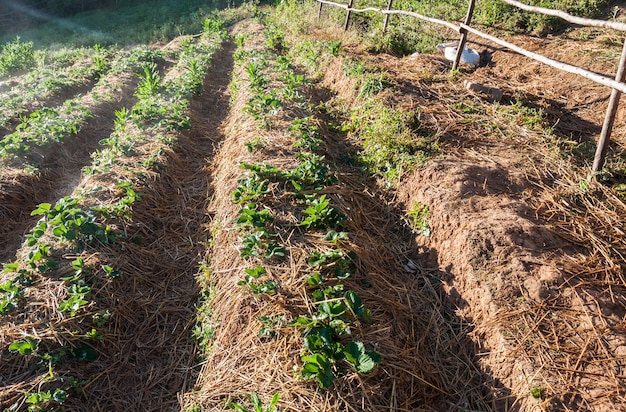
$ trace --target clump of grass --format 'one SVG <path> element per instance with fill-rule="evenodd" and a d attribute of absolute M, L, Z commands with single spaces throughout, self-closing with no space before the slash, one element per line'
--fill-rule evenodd
<path fill-rule="evenodd" d="M 420 122 L 417 114 L 387 107 L 382 101 L 374 99 L 362 106 L 354 108 L 350 119 L 342 127 L 361 143 L 360 159 L 367 166 L 371 173 L 383 178 L 392 183 L 396 181 L 404 174 L 423 162 L 439 149 L 433 136 L 424 133 L 420 128 Z"/>

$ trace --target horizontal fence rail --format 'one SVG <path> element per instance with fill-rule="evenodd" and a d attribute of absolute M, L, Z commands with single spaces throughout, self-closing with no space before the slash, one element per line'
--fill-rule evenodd
<path fill-rule="evenodd" d="M 601 170 L 604 162 L 621 94 L 626 92 L 626 39 L 615 78 L 611 78 L 570 64 L 558 61 L 528 50 L 496 37 L 483 32 L 470 26 L 476 0 L 469 0 L 468 10 L 464 23 L 457 24 L 443 20 L 404 10 L 392 9 L 393 0 L 389 0 L 387 9 L 368 7 L 359 9 L 352 7 L 353 0 L 349 0 L 348 5 L 327 0 L 315 0 L 320 3 L 318 17 L 321 16 L 322 5 L 325 4 L 347 10 L 345 28 L 347 30 L 351 13 L 375 12 L 385 15 L 385 23 L 383 33 L 386 29 L 390 15 L 404 15 L 414 17 L 427 22 L 440 25 L 461 34 L 458 50 L 452 65 L 452 70 L 457 69 L 469 32 L 480 37 L 559 70 L 575 74 L 599 84 L 610 87 L 612 91 L 592 167 L 592 172 L 597 172 Z M 626 23 L 615 22 L 584 18 L 571 15 L 563 11 L 528 5 L 516 0 L 500 0 L 503 2 L 526 11 L 538 13 L 560 18 L 573 24 L 611 29 L 626 32 Z"/>

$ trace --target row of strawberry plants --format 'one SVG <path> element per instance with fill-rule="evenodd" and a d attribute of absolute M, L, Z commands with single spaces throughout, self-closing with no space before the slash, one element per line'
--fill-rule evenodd
<path fill-rule="evenodd" d="M 347 236 L 346 216 L 331 204 L 331 196 L 320 192 L 337 182 L 323 156 L 317 153 L 324 142 L 311 115 L 294 119 L 287 131 L 294 139 L 293 146 L 302 150 L 295 155 L 299 162 L 293 169 L 284 171 L 270 165 L 241 163 L 241 167 L 246 171 L 240 178 L 232 196 L 233 202 L 242 204 L 236 222 L 242 234 L 241 258 L 248 260 L 281 259 L 289 250 L 273 241 L 276 236 L 270 229 L 273 221 L 271 203 L 267 198 L 269 193 L 293 203 L 302 216 L 298 226 L 306 238 L 309 233 L 325 233 L 324 240 L 329 247 L 309 253 L 307 258 L 309 269 L 303 287 L 307 288 L 314 304 L 308 315 L 299 315 L 289 325 L 302 331 L 303 349 L 301 355 L 302 367 L 299 373 L 303 379 L 316 379 L 321 388 L 329 388 L 335 377 L 345 373 L 345 364 L 350 365 L 355 372 L 369 373 L 381 359 L 376 352 L 367 350 L 362 342 L 350 339 L 351 331 L 358 323 L 371 321 L 371 315 L 356 292 L 347 288 L 344 282 L 355 273 L 355 254 L 338 247 Z M 294 67 L 286 56 L 276 55 L 273 62 L 263 52 L 242 50 L 246 37 L 239 37 L 237 41 L 241 48 L 234 55 L 246 72 L 249 88 L 253 93 L 243 110 L 252 116 L 263 129 L 272 127 L 279 110 L 293 108 L 303 109 L 307 107 L 301 89 L 306 83 L 303 76 L 294 73 Z M 256 295 L 279 292 L 281 286 L 269 279 L 265 266 L 251 264 L 239 284 L 248 287 Z M 271 27 L 265 31 L 267 46 L 274 51 L 282 51 L 281 34 L 277 28 Z M 275 333 L 272 323 L 276 322 L 276 316 L 264 316 L 261 320 L 264 325 L 261 334 Z M 255 144 L 247 144 L 248 150 L 254 150 Z M 272 72 L 279 75 L 271 77 Z"/>
<path fill-rule="evenodd" d="M 114 95 L 120 75 L 130 70 L 136 71 L 143 64 L 147 61 L 162 61 L 163 57 L 155 53 L 145 53 L 141 48 L 130 53 L 121 55 L 111 68 L 88 94 L 67 100 L 61 105 L 57 107 L 46 107 L 36 110 L 29 115 L 20 117 L 21 123 L 16 126 L 16 130 L 0 140 L 0 158 L 28 157 L 35 147 L 47 147 L 60 143 L 69 136 L 77 134 L 80 129 L 89 119 L 93 118 L 92 108 L 100 104 L 112 102 L 116 99 Z"/>
<path fill-rule="evenodd" d="M 10 120 L 18 118 L 31 110 L 34 102 L 40 102 L 49 99 L 63 91 L 87 84 L 102 77 L 111 67 L 111 61 L 115 53 L 96 44 L 93 48 L 83 49 L 75 49 L 54 53 L 47 53 L 42 59 L 42 63 L 26 74 L 21 76 L 12 76 L 5 80 L 6 90 L 0 94 L 0 126 L 6 126 Z"/>
<path fill-rule="evenodd" d="M 84 196 L 103 191 L 97 187 L 89 189 L 84 185 L 71 196 L 62 199 L 55 205 L 41 204 L 32 215 L 41 215 L 42 219 L 29 235 L 21 252 L 27 258 L 5 265 L 4 275 L 14 275 L 0 287 L 4 311 L 0 313 L 10 314 L 25 297 L 25 289 L 36 284 L 45 273 L 48 277 L 58 268 L 64 268 L 59 280 L 65 283 L 65 298 L 56 306 L 57 318 L 50 320 L 50 327 L 59 329 L 58 325 L 73 320 L 71 336 L 64 336 L 72 344 L 66 345 L 53 344 L 29 335 L 9 345 L 9 351 L 26 356 L 34 367 L 49 369 L 46 381 L 55 387 L 26 393 L 23 401 L 31 405 L 28 410 L 36 410 L 64 402 L 71 390 L 80 390 L 80 381 L 65 374 L 55 372 L 55 368 L 67 360 L 94 361 L 100 356 L 94 345 L 104 340 L 104 336 L 99 329 L 106 325 L 112 313 L 106 308 L 95 311 L 96 301 L 101 304 L 106 298 L 99 299 L 92 283 L 97 282 L 101 288 L 103 280 L 111 283 L 123 273 L 95 256 L 101 245 L 111 244 L 124 235 L 116 227 L 115 222 L 132 222 L 132 204 L 141 200 L 142 194 L 133 189 L 137 182 L 122 180 L 117 183 L 118 199 L 98 199 L 108 206 L 84 206 Z M 127 143 L 137 150 L 126 154 L 129 160 L 117 168 L 139 176 L 145 175 L 146 161 L 155 154 L 140 147 L 142 143 L 151 148 L 149 142 L 169 133 L 171 142 L 175 137 L 173 132 L 179 130 L 178 121 L 188 106 L 189 98 L 200 91 L 203 78 L 213 53 L 219 46 L 224 32 L 220 29 L 216 32 L 207 32 L 195 46 L 188 45 L 179 56 L 179 68 L 184 68 L 182 75 L 158 86 L 159 96 L 145 93 L 145 83 L 140 82 L 137 89 L 138 102 L 130 112 L 134 125 L 140 125 L 143 133 L 135 134 L 119 127 L 114 133 L 126 133 Z M 156 119 L 137 108 L 151 98 L 163 104 L 158 108 L 163 115 Z M 87 169 L 93 171 L 99 170 L 93 165 Z M 96 154 L 94 164 L 101 162 Z M 173 111 L 173 103 L 180 107 Z M 74 256 L 68 263 L 66 256 Z M 97 267 L 91 260 L 97 260 Z"/>
<path fill-rule="evenodd" d="M 225 35 L 221 22 L 208 18 L 204 22 L 204 34 L 198 38 L 186 37 L 181 42 L 181 50 L 177 65 L 171 70 L 178 74 L 168 80 L 160 74 L 155 63 L 144 63 L 138 76 L 140 80 L 135 93 L 137 101 L 130 110 L 124 108 L 115 112 L 114 130 L 109 137 L 100 141 L 104 148 L 94 152 L 92 164 L 83 170 L 88 174 L 96 174 L 108 171 L 116 164 L 137 153 L 137 145 L 146 139 L 145 134 L 156 136 L 159 143 L 143 161 L 142 166 L 150 168 L 158 168 L 159 164 L 158 159 L 164 151 L 164 147 L 173 143 L 176 132 L 190 128 L 191 122 L 185 111 L 189 108 L 189 99 L 200 94 L 207 67 Z"/>

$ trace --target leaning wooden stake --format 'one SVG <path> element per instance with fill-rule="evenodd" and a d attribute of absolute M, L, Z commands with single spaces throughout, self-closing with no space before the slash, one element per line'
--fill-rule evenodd
<path fill-rule="evenodd" d="M 609 140 L 611 135 L 616 113 L 621 95 L 620 90 L 612 89 L 610 98 L 603 126 L 597 147 L 592 168 L 592 172 L 595 173 L 601 170 L 604 164 L 606 154 L 608 147 Z M 626 75 L 626 39 L 625 39 L 622 53 L 619 65 L 615 79 L 618 82 L 624 82 Z"/>
<path fill-rule="evenodd" d="M 353 0 L 349 0 L 348 6 L 347 9 L 347 13 L 345 22 L 344 27 L 344 31 L 347 31 L 349 25 L 349 21 L 351 12 L 351 9 L 353 5 Z"/>
<path fill-rule="evenodd" d="M 458 68 L 461 58 L 461 56 L 464 50 L 467 39 L 467 30 L 462 29 L 460 30 L 461 36 L 456 55 L 452 65 L 452 72 Z M 470 0 L 467 12 L 464 23 L 467 25 L 470 25 L 473 14 L 473 12 L 475 5 L 475 0 Z"/>
<path fill-rule="evenodd" d="M 383 30 L 383 34 L 385 33 L 387 29 L 390 16 L 390 14 L 386 14 L 385 17 L 384 25 Z M 389 0 L 387 8 L 387 10 L 391 10 L 393 0 Z"/>
<path fill-rule="evenodd" d="M 318 20 L 321 19 L 322 9 L 323 3 L 320 2 L 319 4 L 318 15 Z"/>

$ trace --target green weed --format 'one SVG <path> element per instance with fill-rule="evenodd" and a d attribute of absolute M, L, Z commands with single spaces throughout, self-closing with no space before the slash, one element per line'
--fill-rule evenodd
<path fill-rule="evenodd" d="M 415 233 L 426 237 L 430 236 L 431 232 L 430 226 L 428 225 L 427 221 L 429 214 L 429 207 L 419 202 L 416 202 L 408 213 L 411 227 Z"/>
<path fill-rule="evenodd" d="M 278 412 L 279 408 L 277 405 L 280 397 L 279 393 L 274 394 L 268 405 L 264 408 L 262 402 L 256 393 L 252 392 L 248 398 L 254 409 L 250 409 L 236 402 L 230 402 L 227 406 L 233 410 L 240 412 Z"/>

